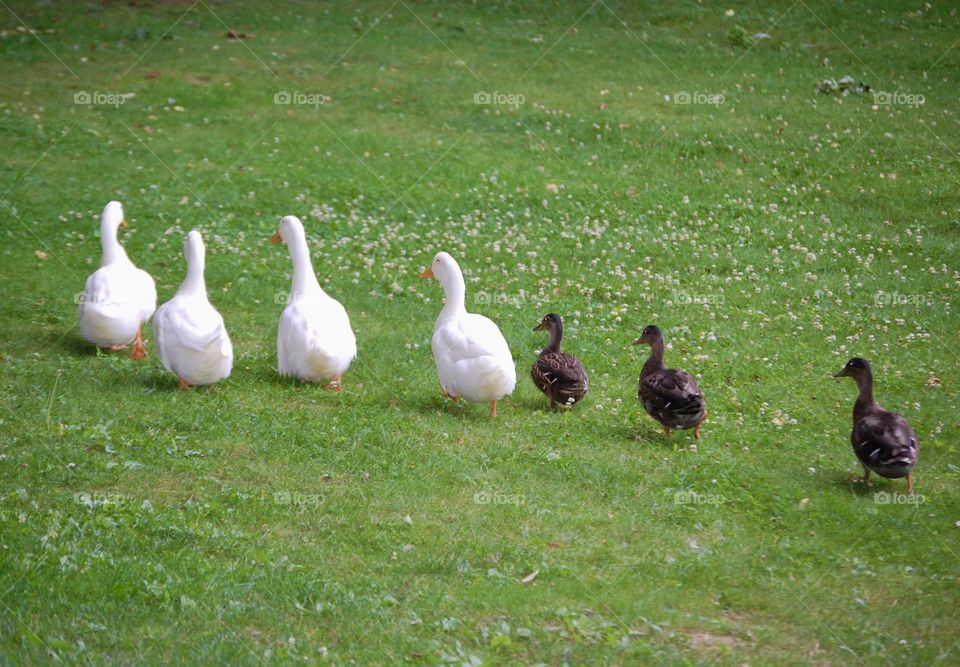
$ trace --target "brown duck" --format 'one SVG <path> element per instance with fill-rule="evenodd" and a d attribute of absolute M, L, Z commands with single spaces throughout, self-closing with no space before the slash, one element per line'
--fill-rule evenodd
<path fill-rule="evenodd" d="M 695 438 L 700 439 L 700 426 L 707 416 L 705 398 L 694 377 L 682 370 L 665 368 L 663 363 L 664 343 L 661 330 L 656 325 L 648 325 L 643 331 L 641 337 L 634 341 L 634 345 L 645 344 L 651 346 L 651 354 L 642 369 L 639 381 L 638 397 L 648 414 L 663 425 L 665 433 L 669 436 L 672 429 L 686 429 L 693 428 Z"/>
<path fill-rule="evenodd" d="M 547 331 L 550 336 L 549 343 L 542 351 L 531 369 L 531 376 L 534 383 L 550 400 L 550 407 L 555 409 L 557 405 L 571 406 L 585 397 L 588 390 L 588 377 L 580 361 L 574 356 L 561 351 L 563 328 L 561 317 L 555 314 L 547 314 L 533 331 Z"/>
<path fill-rule="evenodd" d="M 884 478 L 907 478 L 907 494 L 913 494 L 912 471 L 918 460 L 919 446 L 915 434 L 906 420 L 898 414 L 883 409 L 874 401 L 872 372 L 868 362 L 862 358 L 854 357 L 833 377 L 852 377 L 858 385 L 859 394 L 853 408 L 853 425 L 851 439 L 854 452 L 864 469 L 863 481 L 867 482 L 871 470 Z"/>

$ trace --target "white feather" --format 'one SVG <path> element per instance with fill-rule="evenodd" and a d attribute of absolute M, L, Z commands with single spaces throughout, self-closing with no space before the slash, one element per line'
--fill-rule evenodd
<path fill-rule="evenodd" d="M 100 268 L 88 277 L 78 310 L 79 323 L 81 335 L 90 342 L 101 347 L 116 347 L 130 344 L 143 324 L 149 320 L 156 308 L 156 290 L 154 282 L 150 275 L 133 264 L 117 240 L 117 230 L 123 221 L 123 210 L 120 202 L 109 202 L 103 211 L 100 231 L 101 235 L 102 255 Z"/>
<path fill-rule="evenodd" d="M 431 267 L 433 274 L 443 285 L 446 296 L 446 303 L 436 322 L 432 342 L 432 346 L 439 382 L 444 391 L 451 396 L 458 396 L 474 402 L 487 402 L 501 399 L 513 392 L 516 382 L 515 365 L 507 343 L 498 326 L 487 317 L 466 312 L 464 304 L 465 290 L 462 273 L 455 260 L 446 253 L 438 253 Z"/>
<path fill-rule="evenodd" d="M 184 252 L 188 265 L 187 276 L 177 293 L 157 310 L 154 319 L 154 329 L 160 358 L 165 368 L 173 373 L 190 385 L 208 385 L 230 376 L 233 360 L 233 348 L 222 317 L 208 300 L 203 276 L 204 250 L 201 235 L 195 230 L 188 235 Z"/>
<path fill-rule="evenodd" d="M 338 378 L 346 372 L 357 354 L 356 341 L 347 313 L 343 306 L 324 291 L 317 281 L 310 258 L 304 229 L 299 219 L 294 216 L 286 216 L 281 221 L 279 234 L 288 247 L 293 265 L 293 272 L 290 296 L 279 320 L 277 345 L 278 371 L 282 376 L 292 376 L 310 382 L 324 382 Z"/>

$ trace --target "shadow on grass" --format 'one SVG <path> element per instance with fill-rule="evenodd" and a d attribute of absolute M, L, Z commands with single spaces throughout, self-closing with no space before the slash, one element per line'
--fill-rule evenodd
<path fill-rule="evenodd" d="M 637 444 L 652 445 L 674 450 L 702 442 L 708 435 L 702 433 L 700 441 L 694 437 L 692 429 L 684 430 L 674 430 L 669 436 L 665 434 L 659 424 L 642 416 L 638 423 L 626 425 L 620 428 L 621 434 L 624 439 L 636 442 Z"/>
<path fill-rule="evenodd" d="M 78 335 L 69 335 L 63 339 L 60 345 L 57 345 L 55 349 L 58 348 L 63 350 L 72 356 L 81 357 L 91 357 L 96 356 L 97 350 L 95 346 Z M 56 342 L 52 340 L 50 342 L 52 346 Z M 108 354 L 114 354 L 116 353 L 104 352 Z"/>
<path fill-rule="evenodd" d="M 906 494 L 907 487 L 905 478 L 894 479 L 882 477 L 872 472 L 868 482 L 863 482 L 861 473 L 844 472 L 835 474 L 830 481 L 831 485 L 848 491 L 857 497 L 866 498 L 873 498 L 877 493 L 896 494 Z"/>
<path fill-rule="evenodd" d="M 551 409 L 549 401 L 544 395 L 538 396 L 526 396 L 522 398 L 515 399 L 511 398 L 507 399 L 511 404 L 530 413 L 560 415 L 569 409 L 563 408 Z"/>
<path fill-rule="evenodd" d="M 419 413 L 425 416 L 436 417 L 451 417 L 461 421 L 482 422 L 491 420 L 490 403 L 475 403 L 461 399 L 457 401 L 441 396 L 438 391 L 435 395 L 428 392 L 405 397 L 404 403 L 414 408 Z M 506 401 L 498 402 L 498 415 L 495 419 L 507 417 L 505 413 L 508 409 Z"/>

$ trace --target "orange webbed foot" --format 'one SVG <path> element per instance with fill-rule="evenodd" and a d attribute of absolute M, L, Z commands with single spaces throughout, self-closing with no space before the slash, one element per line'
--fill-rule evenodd
<path fill-rule="evenodd" d="M 138 328 L 133 348 L 130 354 L 130 358 L 134 360 L 144 360 L 147 356 L 146 350 L 142 338 L 142 326 Z"/>

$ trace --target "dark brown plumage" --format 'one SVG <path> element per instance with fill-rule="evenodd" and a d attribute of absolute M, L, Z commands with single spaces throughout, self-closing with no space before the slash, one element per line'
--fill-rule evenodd
<path fill-rule="evenodd" d="M 872 372 L 869 363 L 861 358 L 853 357 L 839 372 L 835 373 L 834 377 L 852 377 L 857 383 L 860 392 L 853 408 L 853 423 L 851 442 L 854 452 L 864 469 L 863 481 L 867 481 L 870 470 L 885 478 L 907 478 L 908 494 L 913 494 L 912 471 L 918 460 L 919 444 L 913 431 L 906 420 L 900 415 L 883 409 L 874 401 Z"/>
<path fill-rule="evenodd" d="M 694 429 L 694 435 L 698 440 L 700 436 L 700 426 L 707 416 L 705 398 L 694 377 L 682 370 L 665 368 L 663 362 L 664 345 L 662 332 L 656 325 L 650 325 L 645 328 L 641 336 L 634 344 L 646 344 L 651 346 L 651 354 L 642 369 L 639 382 L 638 397 L 648 414 L 663 425 L 666 434 L 670 435 L 671 429 Z"/>
<path fill-rule="evenodd" d="M 581 363 L 575 356 L 564 353 L 560 349 L 563 332 L 562 320 L 559 315 L 549 313 L 533 331 L 545 330 L 549 332 L 550 338 L 548 345 L 544 348 L 531 369 L 531 377 L 534 383 L 550 400 L 551 409 L 558 405 L 571 406 L 585 397 L 588 390 L 588 377 Z"/>

